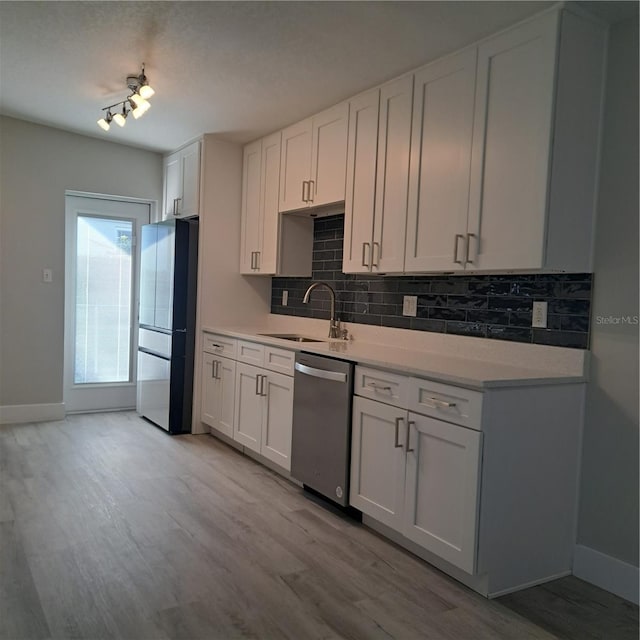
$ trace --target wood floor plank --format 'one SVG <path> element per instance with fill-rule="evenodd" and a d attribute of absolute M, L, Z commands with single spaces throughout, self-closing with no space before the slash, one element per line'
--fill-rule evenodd
<path fill-rule="evenodd" d="M 429 565 L 351 519 L 345 519 L 309 500 L 299 487 L 208 435 L 172 437 L 130 412 L 70 416 L 64 421 L 0 427 L 0 640 L 36 639 L 217 640 L 252 638 L 262 640 L 420 640 L 549 640 L 553 638 L 625 640 L 638 637 L 637 608 L 609 594 L 587 591 L 580 583 L 560 581 L 490 602 Z"/>

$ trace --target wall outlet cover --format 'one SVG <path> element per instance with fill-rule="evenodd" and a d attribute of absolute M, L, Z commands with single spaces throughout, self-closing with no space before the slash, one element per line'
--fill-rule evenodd
<path fill-rule="evenodd" d="M 533 301 L 532 318 L 532 328 L 547 328 L 547 317 L 548 301 Z"/>
<path fill-rule="evenodd" d="M 417 296 L 403 296 L 403 315 L 415 317 L 417 314 Z"/>

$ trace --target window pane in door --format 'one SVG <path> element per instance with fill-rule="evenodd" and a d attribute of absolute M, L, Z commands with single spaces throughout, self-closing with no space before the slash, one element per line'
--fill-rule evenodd
<path fill-rule="evenodd" d="M 126 382 L 131 381 L 132 285 L 132 222 L 127 220 L 85 216 L 78 216 L 77 226 L 75 356 L 74 382 L 78 384 Z"/>

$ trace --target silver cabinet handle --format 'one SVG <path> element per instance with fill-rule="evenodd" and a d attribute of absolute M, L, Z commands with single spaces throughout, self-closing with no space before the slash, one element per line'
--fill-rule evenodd
<path fill-rule="evenodd" d="M 181 199 L 182 198 L 175 198 L 174 201 L 173 214 L 174 216 L 178 216 L 179 214 L 179 209 L 178 204 Z"/>
<path fill-rule="evenodd" d="M 256 258 L 255 265 L 256 263 L 255 269 L 258 270 L 260 269 L 260 258 L 261 252 L 257 251 L 256 254 Z"/>
<path fill-rule="evenodd" d="M 395 418 L 395 432 L 394 447 L 397 448 L 402 448 L 402 444 L 399 441 L 399 432 L 400 424 L 403 420 L 402 416 L 397 418 Z"/>
<path fill-rule="evenodd" d="M 436 398 L 431 397 L 426 399 L 427 400 L 422 402 L 431 408 L 437 408 L 446 409 L 456 407 L 456 403 L 448 402 L 440 400 Z"/>
<path fill-rule="evenodd" d="M 374 382 L 370 382 L 372 383 L 367 383 L 366 387 L 370 387 L 377 391 L 391 391 L 393 387 L 389 386 L 380 385 Z"/>
<path fill-rule="evenodd" d="M 371 266 L 376 268 L 379 267 L 379 262 L 381 255 L 380 247 L 380 243 L 376 242 L 372 242 L 371 261 Z M 374 262 L 374 257 L 376 253 L 376 247 L 378 247 L 378 261 Z"/>
<path fill-rule="evenodd" d="M 267 396 L 267 392 L 265 389 L 267 377 L 266 375 L 261 375 L 260 395 L 265 397 Z"/>
<path fill-rule="evenodd" d="M 302 201 L 304 202 L 308 202 L 307 190 L 308 188 L 308 181 L 303 181 L 302 184 Z"/>
<path fill-rule="evenodd" d="M 216 379 L 216 361 L 214 360 L 212 360 L 212 379 Z"/>
<path fill-rule="evenodd" d="M 465 258 L 465 263 L 475 264 L 474 263 L 474 261 L 470 259 L 470 252 L 471 238 L 477 238 L 476 234 L 471 233 L 467 233 L 466 253 Z"/>
<path fill-rule="evenodd" d="M 256 375 L 255 384 L 255 395 L 261 395 L 260 390 L 260 378 L 261 378 L 260 374 L 258 374 Z"/>
<path fill-rule="evenodd" d="M 458 259 L 458 252 L 459 240 L 462 239 L 464 240 L 464 235 L 462 234 L 457 234 L 455 235 L 454 246 L 454 258 L 453 262 L 459 264 L 463 265 L 463 261 Z"/>
<path fill-rule="evenodd" d="M 315 185 L 315 181 L 311 180 L 309 181 L 308 182 L 308 195 L 307 197 L 309 202 L 313 202 L 314 200 Z"/>
<path fill-rule="evenodd" d="M 221 379 L 220 368 L 222 363 L 220 362 L 222 361 L 216 361 L 216 379 L 220 380 Z"/>
<path fill-rule="evenodd" d="M 406 439 L 406 444 L 407 448 L 406 449 L 407 453 L 415 451 L 414 448 L 409 447 L 410 443 L 410 432 L 411 426 L 415 426 L 415 421 L 408 420 L 407 422 Z"/>
<path fill-rule="evenodd" d="M 254 268 L 254 256 L 255 252 L 251 252 L 250 267 L 251 270 L 255 269 Z"/>
<path fill-rule="evenodd" d="M 365 259 L 365 248 L 368 247 L 369 249 L 369 256 L 370 254 L 370 249 L 371 247 L 369 242 L 365 242 L 363 243 L 362 252 L 362 266 L 367 267 L 369 267 L 368 260 Z"/>

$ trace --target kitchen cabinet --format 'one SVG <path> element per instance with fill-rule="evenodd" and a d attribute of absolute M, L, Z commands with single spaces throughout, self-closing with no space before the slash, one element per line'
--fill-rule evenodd
<path fill-rule="evenodd" d="M 293 125 L 282 131 L 282 144 L 280 174 L 279 209 L 280 213 L 333 204 L 345 200 L 345 180 L 348 116 L 348 102 L 335 106 L 301 122 Z"/>
<path fill-rule="evenodd" d="M 606 31 L 603 25 L 566 11 L 552 11 L 513 28 L 479 44 L 476 88 L 467 238 L 464 261 L 466 268 L 479 270 L 544 269 L 567 271 L 591 271 L 591 240 L 597 178 L 597 161 Z"/>
<path fill-rule="evenodd" d="M 243 177 L 242 188 L 240 273 L 250 275 L 269 275 L 310 276 L 312 263 L 313 219 L 279 215 L 278 211 L 281 145 L 281 133 L 278 132 L 245 146 L 243 154 Z"/>
<path fill-rule="evenodd" d="M 212 428 L 212 434 L 221 433 L 287 471 L 290 469 L 290 459 L 293 410 L 294 362 L 295 352 L 248 340 L 241 340 L 223 335 L 204 332 L 203 339 L 201 410 L 201 421 Z"/>
<path fill-rule="evenodd" d="M 475 570 L 481 436 L 479 432 L 367 398 L 355 396 L 353 409 L 351 480 L 350 504 L 471 575 Z M 377 387 L 383 392 L 392 387 L 382 384 Z M 404 378 L 404 386 L 410 385 L 409 378 Z"/>
<path fill-rule="evenodd" d="M 415 75 L 415 84 L 411 149 L 411 164 L 405 258 L 405 272 L 433 271 L 454 271 L 464 269 L 468 210 L 477 50 L 472 48 L 419 69 Z"/>
<path fill-rule="evenodd" d="M 201 420 L 206 424 L 229 437 L 233 437 L 233 427 L 235 404 L 235 390 L 236 362 L 227 358 L 215 356 L 209 353 L 204 353 L 202 364 L 202 397 Z"/>
<path fill-rule="evenodd" d="M 200 141 L 197 141 L 165 157 L 163 161 L 164 190 L 163 205 L 163 219 L 169 219 L 175 217 L 187 217 L 199 214 L 200 186 Z"/>
<path fill-rule="evenodd" d="M 573 555 L 578 488 L 577 477 L 581 437 L 581 408 L 584 397 L 584 384 L 489 387 L 481 391 L 397 372 L 357 365 L 354 378 L 350 504 L 363 512 L 363 522 L 482 594 L 492 597 L 570 573 Z"/>
<path fill-rule="evenodd" d="M 384 85 L 378 90 L 371 91 L 354 99 L 350 112 L 350 130 L 348 143 L 347 196 L 345 203 L 345 246 L 343 260 L 343 271 L 350 273 L 372 272 L 377 273 L 401 273 L 404 269 L 405 238 L 410 154 L 413 89 L 413 76 L 409 75 Z"/>

